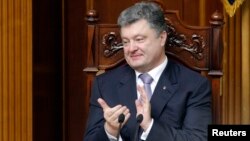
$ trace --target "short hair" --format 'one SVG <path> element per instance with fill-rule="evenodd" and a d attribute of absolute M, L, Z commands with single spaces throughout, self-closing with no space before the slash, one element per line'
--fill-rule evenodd
<path fill-rule="evenodd" d="M 138 21 L 139 20 L 144 19 L 149 23 L 150 27 L 154 29 L 158 35 L 162 32 L 165 31 L 166 31 L 167 25 L 165 19 L 164 13 L 160 6 L 158 4 L 151 2 L 139 2 L 121 12 L 120 17 L 119 15 L 118 20 L 117 22 L 120 27 L 123 27 L 134 23 Z"/>

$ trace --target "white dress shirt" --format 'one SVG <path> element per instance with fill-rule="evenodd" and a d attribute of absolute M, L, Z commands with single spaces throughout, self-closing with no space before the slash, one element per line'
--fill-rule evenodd
<path fill-rule="evenodd" d="M 151 82 L 151 86 L 152 94 L 154 94 L 154 91 L 160 77 L 166 66 L 168 61 L 167 57 L 166 57 L 163 63 L 148 72 L 147 72 L 153 79 L 152 84 Z M 152 127 L 154 120 L 153 118 L 147 130 L 143 132 L 141 136 L 141 140 L 146 140 L 147 137 Z M 142 81 L 139 77 L 139 75 L 142 73 L 135 71 L 136 75 L 136 79 L 137 85 L 143 86 L 143 82 Z M 140 94 L 137 90 L 137 97 L 138 99 L 140 98 Z"/>

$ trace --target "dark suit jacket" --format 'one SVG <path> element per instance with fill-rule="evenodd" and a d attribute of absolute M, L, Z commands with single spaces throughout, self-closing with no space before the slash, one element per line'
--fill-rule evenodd
<path fill-rule="evenodd" d="M 190 70 L 185 67 L 170 60 L 169 61 L 158 82 L 151 99 L 151 110 L 152 118 L 154 118 L 154 123 L 150 132 L 147 138 L 147 141 L 203 141 L 207 140 L 207 125 L 211 123 L 211 87 L 209 81 L 198 73 Z M 105 73 L 99 76 L 97 76 L 94 82 L 92 92 L 90 103 L 90 112 L 86 132 L 84 136 L 84 141 L 109 141 L 104 129 L 104 124 L 103 111 L 97 101 L 99 97 L 103 98 L 107 103 L 107 104 L 112 107 L 118 104 L 126 105 L 130 109 L 131 117 L 122 129 L 121 134 L 123 141 L 133 141 L 136 122 L 136 114 L 135 101 L 137 97 L 135 71 L 127 65 L 125 65 L 114 70 Z"/>

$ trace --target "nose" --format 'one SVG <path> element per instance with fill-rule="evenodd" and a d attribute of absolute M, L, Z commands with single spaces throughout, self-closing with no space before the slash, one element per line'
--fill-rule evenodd
<path fill-rule="evenodd" d="M 128 50 L 131 52 L 132 52 L 138 49 L 137 44 L 133 41 L 131 41 L 128 46 Z"/>

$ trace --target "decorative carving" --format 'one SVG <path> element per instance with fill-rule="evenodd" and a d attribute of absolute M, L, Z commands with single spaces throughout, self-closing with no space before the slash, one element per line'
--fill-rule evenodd
<path fill-rule="evenodd" d="M 177 47 L 183 50 L 187 51 L 192 54 L 192 56 L 198 60 L 202 60 L 204 58 L 204 54 L 205 42 L 202 36 L 195 34 L 194 33 L 188 41 L 186 35 L 182 34 L 176 32 L 175 28 L 171 22 L 170 20 L 166 19 L 167 23 L 167 27 L 168 39 L 166 45 L 168 47 Z M 109 32 L 103 36 L 102 43 L 103 44 L 105 48 L 104 51 L 104 55 L 105 57 L 109 57 L 113 55 L 118 51 L 123 48 L 123 46 L 121 42 L 115 32 Z"/>
<path fill-rule="evenodd" d="M 118 51 L 123 48 L 123 45 L 122 44 L 115 32 L 112 32 L 108 33 L 103 36 L 102 43 L 103 44 L 105 48 L 104 51 L 104 55 L 105 57 L 109 57 L 113 55 Z"/>
<path fill-rule="evenodd" d="M 85 20 L 91 23 L 91 22 L 94 23 L 98 21 L 99 20 L 98 17 L 99 16 L 96 10 L 91 10 L 87 11 L 87 12 Z"/>
<path fill-rule="evenodd" d="M 195 58 L 199 60 L 203 59 L 204 55 L 203 56 L 204 51 L 205 43 L 202 36 L 195 34 L 193 34 L 190 40 L 187 40 L 187 37 L 183 34 L 181 34 L 177 33 L 173 25 L 170 20 L 166 18 L 167 26 L 168 39 L 166 45 L 168 47 L 178 47 L 183 50 L 185 50 L 192 54 Z"/>

